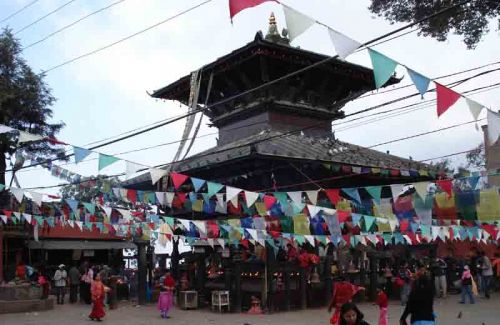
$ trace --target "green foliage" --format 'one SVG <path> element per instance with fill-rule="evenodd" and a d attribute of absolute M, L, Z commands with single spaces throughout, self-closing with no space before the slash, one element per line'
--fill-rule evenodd
<path fill-rule="evenodd" d="M 103 175 L 98 175 L 97 177 L 93 176 L 87 178 L 83 178 L 80 184 L 71 184 L 64 186 L 60 189 L 61 196 L 64 198 L 74 199 L 85 202 L 91 202 L 94 198 L 98 197 L 101 193 L 110 191 L 112 187 L 117 187 L 120 183 L 118 177 L 110 177 Z"/>
<path fill-rule="evenodd" d="M 478 170 L 484 169 L 486 162 L 484 143 L 481 143 L 472 151 L 466 154 L 467 166 L 469 168 L 480 169 Z"/>
<path fill-rule="evenodd" d="M 489 21 L 497 17 L 500 28 L 500 0 L 475 0 L 457 7 L 433 18 L 425 21 L 419 24 L 420 34 L 426 36 L 430 36 L 440 41 L 445 41 L 451 32 L 462 36 L 465 43 L 469 49 L 473 49 L 479 42 L 484 34 L 489 32 Z M 465 0 L 372 0 L 369 9 L 374 13 L 388 20 L 392 23 L 401 22 L 409 23 L 418 21 L 426 17 L 442 10 L 463 2 Z"/>
<path fill-rule="evenodd" d="M 44 80 L 44 75 L 36 74 L 20 55 L 21 49 L 20 43 L 13 35 L 11 30 L 5 28 L 0 34 L 0 123 L 24 131 L 43 136 L 54 138 L 64 125 L 63 123 L 50 123 L 53 113 L 51 109 L 55 99 L 51 94 L 51 90 Z M 52 145 L 46 141 L 33 142 L 17 145 L 17 135 L 10 133 L 0 134 L 0 183 L 5 183 L 5 174 L 6 166 L 5 159 L 12 157 L 16 152 L 21 149 L 28 153 L 44 158 L 53 158 L 57 155 L 61 157 L 65 155 L 61 149 Z"/>

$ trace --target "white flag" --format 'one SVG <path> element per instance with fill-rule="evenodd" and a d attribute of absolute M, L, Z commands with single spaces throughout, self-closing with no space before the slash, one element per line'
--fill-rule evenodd
<path fill-rule="evenodd" d="M 19 203 L 23 203 L 22 202 L 24 195 L 24 190 L 19 188 L 15 188 L 11 187 L 10 190 L 10 191 L 14 196 Z"/>
<path fill-rule="evenodd" d="M 317 205 L 318 191 L 316 190 L 314 191 L 305 191 L 306 194 L 310 201 L 313 205 Z"/>
<path fill-rule="evenodd" d="M 129 178 L 139 170 L 144 168 L 144 166 L 142 165 L 127 161 L 126 162 L 126 176 L 127 180 Z"/>
<path fill-rule="evenodd" d="M 41 136 L 22 131 L 18 131 L 20 132 L 18 140 L 18 143 L 20 143 L 38 141 L 44 138 L 45 137 Z"/>
<path fill-rule="evenodd" d="M 259 194 L 255 192 L 248 191 L 244 191 L 247 208 L 248 207 L 250 208 L 255 203 L 259 196 Z"/>
<path fill-rule="evenodd" d="M 392 194 L 392 196 L 395 203 L 396 200 L 403 191 L 405 185 L 403 184 L 391 184 L 390 186 Z"/>
<path fill-rule="evenodd" d="M 11 132 L 16 130 L 8 126 L 1 124 L 0 125 L 0 134 L 2 133 L 6 133 Z"/>
<path fill-rule="evenodd" d="M 479 103 L 470 99 L 466 98 L 466 102 L 472 115 L 474 119 L 475 120 L 477 121 L 480 114 L 483 108 L 483 106 Z"/>
<path fill-rule="evenodd" d="M 28 224 L 31 224 L 32 220 L 32 215 L 24 213 L 22 214 L 24 215 L 22 215 L 24 219 L 25 219 Z"/>
<path fill-rule="evenodd" d="M 153 185 L 157 183 L 161 178 L 169 174 L 167 170 L 152 168 L 150 168 L 149 171 L 152 182 Z"/>
<path fill-rule="evenodd" d="M 293 41 L 297 37 L 304 32 L 316 22 L 311 18 L 287 6 L 283 5 L 284 12 L 290 41 Z"/>
<path fill-rule="evenodd" d="M 231 201 L 231 202 L 235 208 L 236 207 L 238 206 L 238 196 L 241 191 L 242 191 L 241 189 L 229 186 L 226 186 L 226 202 Z"/>
<path fill-rule="evenodd" d="M 423 201 L 424 200 L 425 200 L 427 196 L 428 190 L 429 182 L 417 182 L 419 183 L 414 183 L 413 185 L 417 193 Z"/>
<path fill-rule="evenodd" d="M 104 211 L 106 215 L 106 216 L 111 217 L 112 211 L 113 209 L 110 207 L 101 206 L 101 207 Z"/>
<path fill-rule="evenodd" d="M 34 192 L 30 192 L 31 196 L 32 196 L 33 200 L 37 205 L 39 207 L 41 207 L 42 203 L 43 194 L 41 193 Z"/>
<path fill-rule="evenodd" d="M 200 232 L 201 233 L 204 235 L 206 235 L 207 232 L 206 225 L 205 221 L 199 221 L 193 220 L 192 222 Z"/>
<path fill-rule="evenodd" d="M 329 28 L 328 30 L 332 42 L 339 57 L 345 60 L 347 56 L 355 52 L 358 48 L 362 46 L 362 44 L 350 38 L 345 35 L 334 30 Z"/>
<path fill-rule="evenodd" d="M 314 247 L 315 247 L 315 240 L 313 235 L 304 235 L 305 239 Z"/>
<path fill-rule="evenodd" d="M 287 192 L 288 195 L 293 202 L 297 205 L 301 205 L 302 203 L 302 192 L 300 191 L 296 191 L 294 192 Z"/>
<path fill-rule="evenodd" d="M 166 205 L 169 207 L 172 207 L 172 204 L 175 196 L 175 192 L 165 192 L 166 201 Z"/>
<path fill-rule="evenodd" d="M 158 203 L 159 201 L 159 204 L 163 206 L 164 205 L 166 204 L 166 199 L 165 192 L 157 192 L 155 193 Z"/>
<path fill-rule="evenodd" d="M 490 146 L 494 145 L 497 141 L 500 135 L 500 114 L 492 111 L 488 109 L 487 111 L 488 135 L 489 144 Z"/>

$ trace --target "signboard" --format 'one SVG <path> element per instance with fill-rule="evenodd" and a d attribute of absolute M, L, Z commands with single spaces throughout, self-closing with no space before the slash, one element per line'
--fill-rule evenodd
<path fill-rule="evenodd" d="M 93 250 L 83 250 L 83 257 L 94 257 L 95 255 L 95 251 Z"/>

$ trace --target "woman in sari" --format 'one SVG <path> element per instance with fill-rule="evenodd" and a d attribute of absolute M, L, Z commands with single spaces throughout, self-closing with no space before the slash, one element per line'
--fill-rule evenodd
<path fill-rule="evenodd" d="M 109 289 L 102 283 L 101 278 L 99 273 L 97 272 L 91 285 L 91 296 L 93 304 L 92 310 L 89 316 L 91 320 L 101 321 L 101 318 L 105 317 L 104 302 L 105 294 Z"/>

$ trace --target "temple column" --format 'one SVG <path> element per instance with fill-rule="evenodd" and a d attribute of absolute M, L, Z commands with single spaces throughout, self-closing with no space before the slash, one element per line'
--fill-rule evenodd
<path fill-rule="evenodd" d="M 206 273 L 205 260 L 204 255 L 200 255 L 197 260 L 196 263 L 196 269 L 197 267 L 196 276 L 196 286 L 198 293 L 199 304 L 201 307 L 201 303 L 205 301 L 204 297 L 205 289 L 205 279 Z"/>
<path fill-rule="evenodd" d="M 235 284 L 234 297 L 234 302 L 235 312 L 239 313 L 240 312 L 242 311 L 242 300 L 241 279 L 241 266 L 240 261 L 236 261 L 235 263 L 234 261 Z"/>
<path fill-rule="evenodd" d="M 325 295 L 325 299 L 327 304 L 331 301 L 332 297 L 333 286 L 333 282 L 331 270 L 333 258 L 333 256 L 326 256 L 325 260 L 324 269 L 324 275 Z"/>
<path fill-rule="evenodd" d="M 370 259 L 370 277 L 369 296 L 371 301 L 376 301 L 378 282 L 378 265 L 379 259 L 375 256 L 371 256 Z"/>
<path fill-rule="evenodd" d="M 147 248 L 145 242 L 136 242 L 138 249 L 138 275 L 137 279 L 138 283 L 138 305 L 142 305 L 146 304 L 147 300 L 146 288 L 147 282 Z"/>

